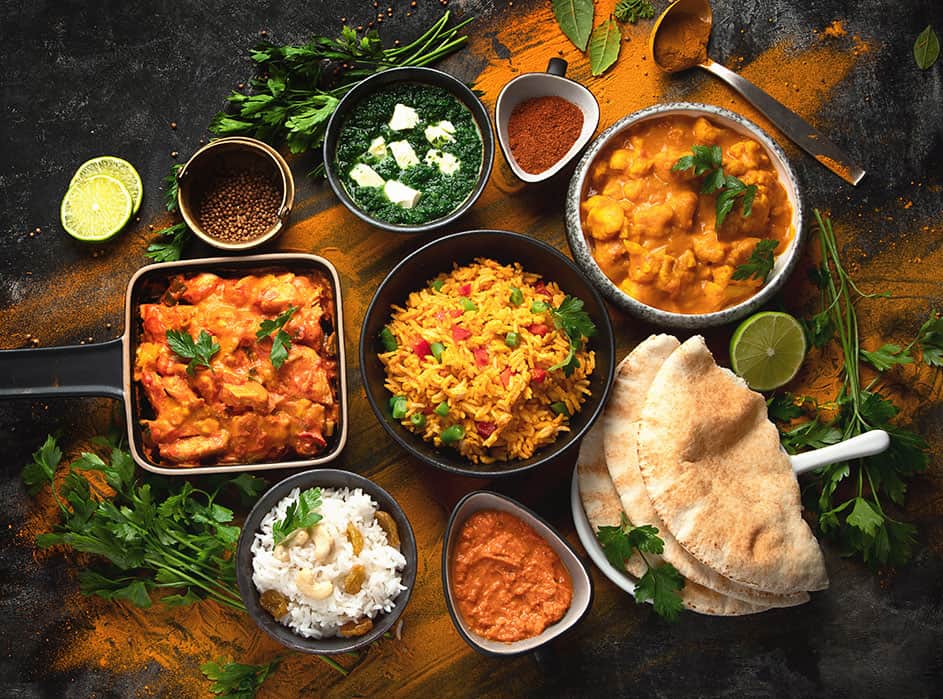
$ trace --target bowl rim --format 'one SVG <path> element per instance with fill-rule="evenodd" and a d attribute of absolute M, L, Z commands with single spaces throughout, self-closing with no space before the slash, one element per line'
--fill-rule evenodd
<path fill-rule="evenodd" d="M 441 579 L 446 607 L 454 627 L 466 643 L 481 654 L 494 657 L 511 657 L 533 652 L 570 631 L 580 623 L 591 610 L 595 595 L 593 579 L 588 567 L 574 546 L 562 535 L 560 531 L 537 513 L 513 498 L 491 490 L 481 489 L 466 494 L 452 509 L 444 531 L 441 552 Z M 547 529 L 570 553 L 587 591 L 585 605 L 566 626 L 553 630 L 540 644 L 526 645 L 537 637 L 530 637 L 505 644 L 510 648 L 506 652 L 494 650 L 484 646 L 464 628 L 454 604 L 449 583 L 449 555 L 450 545 L 457 532 L 456 526 L 458 517 L 468 502 L 480 498 L 483 502 L 479 507 L 473 505 L 463 522 L 474 513 L 489 508 L 488 501 L 493 498 L 502 501 L 518 512 L 518 516 L 546 542 L 546 537 L 532 526 L 528 519 L 535 521 Z M 577 584 L 570 566 L 561 559 L 570 575 L 574 590 L 574 603 Z M 563 617 L 546 629 L 550 629 L 563 621 Z M 520 649 L 521 644 L 528 646 Z"/>
<path fill-rule="evenodd" d="M 418 547 L 411 524 L 400 504 L 390 493 L 373 481 L 355 472 L 336 468 L 315 468 L 292 475 L 274 484 L 259 497 L 244 521 L 236 547 L 236 576 L 241 599 L 256 626 L 284 646 L 298 651 L 316 655 L 332 655 L 354 651 L 373 643 L 391 628 L 406 608 L 415 586 L 418 570 Z M 258 604 L 258 592 L 252 580 L 252 558 L 251 548 L 260 522 L 271 509 L 295 488 L 322 487 L 338 488 L 347 486 L 319 485 L 325 477 L 353 479 L 364 492 L 378 502 L 377 493 L 393 505 L 393 516 L 401 530 L 405 523 L 405 530 L 400 532 L 401 542 L 406 542 L 409 546 L 400 546 L 406 561 L 400 582 L 407 588 L 397 595 L 393 609 L 381 618 L 366 635 L 349 639 L 333 638 L 324 639 L 306 638 L 276 621 L 272 624 L 262 624 L 260 618 L 271 619 Z M 317 648 L 321 642 L 339 640 L 349 642 L 332 649 Z M 247 556 L 248 566 L 239 565 L 243 555 Z"/>
<path fill-rule="evenodd" d="M 187 225 L 200 240 L 217 249 L 231 251 L 245 251 L 259 247 L 279 235 L 287 226 L 287 221 L 294 203 L 295 187 L 290 167 L 282 155 L 268 144 L 260 140 L 245 136 L 231 136 L 211 140 L 194 152 L 175 175 L 178 184 L 177 199 L 178 210 Z M 186 178 L 186 172 L 200 157 L 205 158 L 208 152 L 223 147 L 241 145 L 248 149 L 268 158 L 276 167 L 281 179 L 281 200 L 278 213 L 278 219 L 267 232 L 256 238 L 241 242 L 224 241 L 213 237 L 204 231 L 196 217 L 191 215 L 191 211 L 184 199 L 184 191 L 191 181 Z"/>
<path fill-rule="evenodd" d="M 692 102 L 670 102 L 653 105 L 622 117 L 601 133 L 589 146 L 577 165 L 568 187 L 565 208 L 566 236 L 572 253 L 580 266 L 591 264 L 593 270 L 583 269 L 608 299 L 621 309 L 650 322 L 681 329 L 691 330 L 722 325 L 738 320 L 757 310 L 781 289 L 798 264 L 806 235 L 804 223 L 805 216 L 800 181 L 783 149 L 760 126 L 743 116 L 721 106 Z M 793 238 L 788 248 L 776 260 L 783 259 L 781 266 L 773 272 L 767 281 L 755 294 L 735 305 L 709 313 L 687 314 L 668 311 L 638 301 L 617 287 L 601 269 L 593 257 L 582 229 L 580 209 L 583 188 L 593 160 L 619 133 L 643 120 L 675 113 L 713 117 L 730 122 L 749 132 L 779 164 L 786 176 L 785 186 L 794 210 L 791 222 L 795 228 Z"/>
<path fill-rule="evenodd" d="M 450 224 L 462 216 L 478 201 L 490 178 L 494 160 L 494 137 L 489 113 L 477 95 L 463 82 L 447 72 L 424 66 L 404 66 L 388 69 L 365 78 L 340 99 L 327 124 L 322 149 L 322 156 L 328 183 L 343 206 L 361 220 L 371 225 L 391 232 L 405 234 L 430 232 Z M 361 209 L 348 193 L 334 168 L 332 143 L 336 140 L 351 108 L 376 89 L 399 82 L 419 82 L 441 87 L 436 81 L 442 81 L 450 86 L 446 89 L 468 109 L 477 124 L 482 144 L 482 161 L 476 185 L 461 204 L 445 216 L 420 224 L 395 224 L 372 217 Z M 423 80 L 430 75 L 433 80 Z"/>
<path fill-rule="evenodd" d="M 579 441 L 601 415 L 611 390 L 615 373 L 615 338 L 607 307 L 599 291 L 579 266 L 550 244 L 524 234 L 498 229 L 476 229 L 451 234 L 434 239 L 409 254 L 393 267 L 378 286 L 363 316 L 359 341 L 358 356 L 361 378 L 367 398 L 377 420 L 390 437 L 409 454 L 423 462 L 449 473 L 477 478 L 505 478 L 534 469 L 550 461 L 565 451 L 578 446 Z M 367 336 L 368 321 L 378 310 L 378 303 L 381 292 L 394 277 L 415 258 L 440 245 L 448 245 L 456 239 L 484 234 L 504 238 L 519 239 L 555 256 L 579 276 L 583 278 L 593 299 L 603 311 L 602 317 L 595 320 L 606 329 L 606 333 L 597 333 L 593 340 L 598 342 L 601 334 L 608 335 L 608 344 L 594 349 L 598 352 L 607 350 L 613 358 L 598 403 L 588 416 L 585 424 L 581 429 L 569 432 L 573 437 L 568 447 L 560 447 L 557 441 L 540 449 L 547 452 L 538 458 L 536 454 L 521 465 L 498 472 L 478 471 L 465 467 L 456 467 L 444 461 L 427 457 L 414 449 L 410 441 L 403 438 L 386 420 L 382 406 L 378 404 L 368 386 L 367 367 L 369 348 L 373 346 L 373 340 Z"/>

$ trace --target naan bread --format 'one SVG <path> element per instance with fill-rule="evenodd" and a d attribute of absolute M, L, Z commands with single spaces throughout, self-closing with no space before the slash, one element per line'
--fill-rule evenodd
<path fill-rule="evenodd" d="M 787 455 L 781 450 L 777 428 L 768 420 L 765 401 L 734 374 L 716 365 L 702 338 L 695 335 L 670 355 L 656 375 L 643 407 L 638 436 L 639 467 L 654 509 L 678 543 L 705 566 L 732 580 L 754 589 L 783 594 L 825 589 L 828 584 L 822 553 L 812 532 L 802 518 L 798 484 Z"/>
<path fill-rule="evenodd" d="M 601 425 L 597 423 L 583 438 L 577 462 L 580 496 L 588 519 L 594 532 L 601 526 L 614 526 L 620 523 L 621 508 L 618 496 L 610 479 L 604 456 Z M 734 616 L 761 612 L 770 608 L 721 595 L 686 579 L 681 595 L 684 607 L 700 613 L 711 615 Z M 626 570 L 637 579 L 644 575 L 647 566 L 636 553 L 626 564 Z M 653 566 L 663 562 L 660 556 L 648 554 Z"/>
<path fill-rule="evenodd" d="M 668 335 L 653 335 L 638 345 L 617 369 L 614 386 L 603 419 L 605 460 L 611 480 L 620 499 L 621 507 L 631 522 L 651 524 L 659 530 L 664 543 L 663 558 L 676 567 L 687 580 L 725 595 L 767 608 L 793 606 L 807 602 L 809 598 L 805 592 L 787 595 L 774 594 L 753 589 L 733 581 L 708 568 L 686 551 L 674 538 L 664 525 L 653 507 L 639 469 L 637 450 L 638 425 L 647 394 L 658 371 L 667 359 L 681 344 L 675 337 Z M 685 387 L 679 386 L 675 391 L 683 391 Z"/>

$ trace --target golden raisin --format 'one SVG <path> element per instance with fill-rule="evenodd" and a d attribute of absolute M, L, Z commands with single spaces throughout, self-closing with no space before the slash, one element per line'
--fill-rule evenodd
<path fill-rule="evenodd" d="M 367 633 L 373 628 L 373 624 L 370 618 L 366 617 L 357 621 L 348 622 L 340 627 L 338 633 L 342 637 L 349 638 L 361 636 Z"/>
<path fill-rule="evenodd" d="M 364 566 L 360 565 L 354 565 L 344 580 L 344 591 L 348 594 L 353 595 L 359 593 L 366 578 L 366 572 Z"/>
<path fill-rule="evenodd" d="M 276 590 L 266 590 L 260 596 L 260 606 L 272 615 L 276 619 L 280 619 L 288 613 L 288 598 Z"/>
<path fill-rule="evenodd" d="M 354 555 L 359 556 L 363 549 L 364 543 L 363 537 L 360 531 L 352 522 L 348 522 L 346 530 L 346 534 L 349 541 L 352 546 Z"/>
<path fill-rule="evenodd" d="M 374 517 L 387 536 L 388 544 L 393 547 L 398 549 L 400 546 L 400 540 L 396 523 L 392 516 L 384 511 L 380 510 L 375 513 Z"/>

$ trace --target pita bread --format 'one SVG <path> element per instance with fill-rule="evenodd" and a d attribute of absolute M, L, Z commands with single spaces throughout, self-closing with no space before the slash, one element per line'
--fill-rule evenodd
<path fill-rule="evenodd" d="M 617 369 L 614 386 L 603 418 L 605 462 L 621 503 L 621 507 L 631 522 L 646 523 L 658 528 L 664 543 L 663 558 L 674 565 L 686 579 L 722 594 L 765 607 L 787 607 L 806 603 L 809 598 L 807 593 L 780 595 L 756 590 L 737 583 L 708 568 L 686 551 L 668 531 L 653 507 L 639 469 L 637 451 L 638 424 L 649 389 L 658 371 L 666 360 L 681 344 L 677 339 L 668 335 L 653 335 L 637 346 Z"/>
<path fill-rule="evenodd" d="M 680 545 L 706 566 L 732 580 L 754 589 L 783 594 L 824 589 L 828 584 L 822 553 L 812 532 L 802 518 L 798 484 L 787 455 L 781 450 L 777 428 L 768 420 L 765 401 L 734 374 L 716 365 L 702 337 L 694 336 L 671 354 L 660 368 L 647 394 L 638 431 L 638 453 L 640 470 L 654 509 Z"/>
<path fill-rule="evenodd" d="M 577 462 L 580 496 L 591 527 L 595 531 L 601 526 L 614 526 L 620 523 L 622 511 L 616 491 L 610 479 L 604 456 L 601 425 L 597 424 L 587 433 L 582 442 Z M 734 616 L 763 612 L 771 607 L 753 604 L 725 596 L 690 581 L 685 581 L 685 585 L 681 592 L 682 602 L 690 610 L 709 615 Z M 626 564 L 626 571 L 637 579 L 644 575 L 647 567 L 638 555 L 634 555 Z M 660 556 L 649 554 L 653 566 L 663 562 Z"/>

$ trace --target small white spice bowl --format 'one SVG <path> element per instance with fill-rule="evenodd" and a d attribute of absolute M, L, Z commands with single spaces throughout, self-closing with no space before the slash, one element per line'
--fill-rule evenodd
<path fill-rule="evenodd" d="M 293 204 L 295 189 L 292 173 L 286 161 L 274 148 L 259 140 L 247 137 L 227 137 L 211 141 L 197 151 L 177 173 L 178 191 L 178 208 L 183 219 L 196 236 L 208 244 L 219 249 L 237 252 L 255 248 L 271 240 L 284 230 Z M 281 196 L 276 220 L 266 232 L 259 236 L 243 241 L 229 241 L 214 237 L 200 225 L 198 210 L 199 204 L 216 175 L 223 170 L 240 168 L 252 169 L 262 172 L 271 177 Z"/>
<path fill-rule="evenodd" d="M 499 144 L 506 160 L 516 177 L 527 183 L 537 183 L 551 178 L 573 160 L 589 141 L 598 126 L 600 115 L 599 105 L 593 94 L 581 84 L 564 77 L 567 67 L 567 62 L 559 58 L 551 58 L 545 73 L 526 73 L 508 82 L 498 96 L 495 108 L 495 125 Z M 512 111 L 525 100 L 544 96 L 559 97 L 579 107 L 583 114 L 583 124 L 579 136 L 564 156 L 548 169 L 536 174 L 527 172 L 521 168 L 515 159 L 510 147 L 508 131 L 508 124 Z"/>

